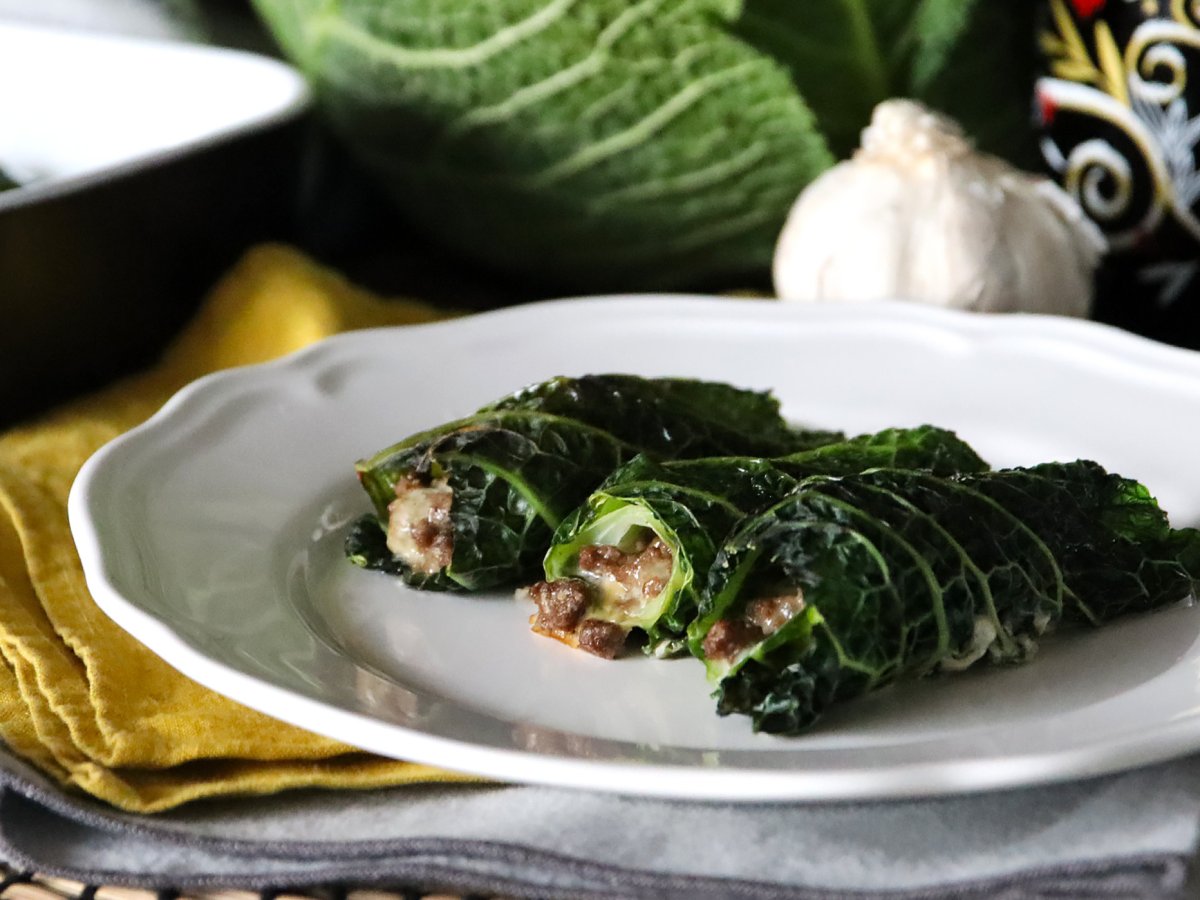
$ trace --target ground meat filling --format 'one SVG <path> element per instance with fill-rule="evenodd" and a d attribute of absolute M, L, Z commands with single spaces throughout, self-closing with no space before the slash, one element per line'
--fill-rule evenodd
<path fill-rule="evenodd" d="M 761 629 L 743 620 L 719 620 L 710 629 L 703 642 L 703 652 L 707 658 L 715 660 L 732 660 L 747 648 L 761 640 L 765 636 Z"/>
<path fill-rule="evenodd" d="M 769 635 L 777 631 L 785 625 L 805 608 L 802 591 L 797 590 L 754 599 L 748 603 L 744 615 L 745 619 L 760 629 L 764 635 Z"/>
<path fill-rule="evenodd" d="M 578 565 L 580 572 L 598 583 L 606 601 L 625 612 L 633 612 L 660 594 L 670 579 L 673 568 L 673 556 L 670 549 L 656 534 L 651 538 L 642 537 L 628 553 L 613 545 L 594 545 L 581 548 Z"/>
<path fill-rule="evenodd" d="M 534 625 L 543 631 L 562 632 L 574 632 L 580 625 L 590 603 L 589 591 L 586 583 L 578 579 L 564 579 L 550 582 L 538 582 L 528 589 L 529 596 L 537 606 Z"/>
<path fill-rule="evenodd" d="M 614 659 L 623 649 L 629 631 L 616 623 L 585 617 L 592 600 L 592 588 L 580 578 L 538 582 L 524 591 L 537 607 L 537 611 L 531 618 L 531 626 L 534 631 L 559 640 L 569 645 L 606 659 Z"/>
<path fill-rule="evenodd" d="M 612 545 L 589 545 L 580 550 L 578 566 L 582 577 L 535 583 L 527 589 L 528 596 L 538 608 L 531 620 L 532 629 L 606 659 L 615 658 L 623 648 L 630 629 L 597 616 L 605 611 L 636 615 L 643 605 L 661 594 L 670 579 L 673 567 L 673 555 L 666 544 L 650 531 L 650 536 L 639 538 L 628 552 Z"/>
<path fill-rule="evenodd" d="M 453 500 L 453 492 L 444 478 L 428 482 L 412 475 L 401 477 L 394 487 L 396 499 L 389 504 L 387 542 L 388 549 L 416 572 L 427 574 L 436 573 L 450 564 L 453 556 L 454 543 L 450 512 Z"/>
<path fill-rule="evenodd" d="M 742 618 L 727 620 L 718 620 L 705 637 L 702 647 L 706 657 L 713 660 L 731 661 L 739 657 L 747 650 L 781 628 L 804 609 L 805 605 L 802 591 L 796 590 L 754 599 L 746 605 Z"/>
<path fill-rule="evenodd" d="M 605 659 L 614 659 L 625 645 L 627 631 L 617 624 L 596 619 L 586 619 L 580 626 L 578 634 L 579 648 Z"/>

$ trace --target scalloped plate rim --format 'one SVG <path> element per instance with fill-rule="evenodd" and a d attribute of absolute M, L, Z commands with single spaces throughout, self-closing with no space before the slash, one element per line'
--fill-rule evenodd
<path fill-rule="evenodd" d="M 440 765 L 485 777 L 560 786 L 614 790 L 635 795 L 732 801 L 835 800 L 936 795 L 1003 788 L 1096 775 L 1164 760 L 1200 748 L 1200 716 L 1192 715 L 1163 725 L 1151 743 L 1143 733 L 1109 741 L 1104 747 L 1067 747 L 1053 753 L 958 761 L 949 773 L 944 761 L 929 760 L 872 771 L 861 769 L 806 771 L 683 766 L 624 760 L 595 761 L 570 756 L 537 754 L 515 748 L 473 747 L 470 743 L 415 731 L 354 710 L 337 707 L 241 671 L 195 647 L 173 627 L 129 598 L 116 581 L 101 526 L 98 486 L 132 444 L 183 419 L 213 395 L 268 378 L 315 378 L 325 354 L 397 335 L 486 333 L 493 328 L 556 315 L 574 320 L 624 304 L 655 306 L 654 314 L 719 316 L 736 307 L 742 325 L 844 321 L 868 331 L 889 324 L 922 327 L 977 346 L 994 341 L 1062 345 L 1111 357 L 1113 361 L 1165 377 L 1186 376 L 1200 385 L 1200 355 L 1091 322 L 1036 315 L 983 315 L 897 302 L 826 306 L 686 295 L 616 295 L 540 302 L 438 322 L 339 334 L 274 361 L 212 373 L 183 388 L 146 422 L 98 450 L 82 468 L 69 497 L 70 521 L 89 587 L 98 605 L 113 619 L 185 675 L 252 708 L 377 753 Z"/>

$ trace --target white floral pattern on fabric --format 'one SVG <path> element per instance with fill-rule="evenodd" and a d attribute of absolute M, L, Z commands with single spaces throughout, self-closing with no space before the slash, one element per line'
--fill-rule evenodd
<path fill-rule="evenodd" d="M 1050 19 L 1041 39 L 1051 75 L 1038 81 L 1036 96 L 1043 157 L 1065 188 L 1103 230 L 1113 253 L 1143 253 L 1147 257 L 1139 267 L 1138 281 L 1156 288 L 1155 300 L 1160 309 L 1173 305 L 1194 285 L 1200 266 L 1191 258 L 1200 255 L 1200 114 L 1191 108 L 1188 92 L 1189 62 L 1200 66 L 1200 5 L 1192 0 L 1122 0 L 1129 16 L 1146 17 L 1124 36 L 1123 47 L 1114 32 L 1122 34 L 1120 13 L 1101 17 L 1104 0 L 1050 0 Z M 1160 252 L 1161 232 L 1169 226 L 1178 236 L 1171 253 Z"/>

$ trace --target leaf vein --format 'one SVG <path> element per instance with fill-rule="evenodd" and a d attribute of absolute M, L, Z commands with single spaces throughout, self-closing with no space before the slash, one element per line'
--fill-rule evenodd
<path fill-rule="evenodd" d="M 462 115 L 446 128 L 446 140 L 452 140 L 477 128 L 509 120 L 517 113 L 552 97 L 601 72 L 608 61 L 611 49 L 620 38 L 628 34 L 639 20 L 648 18 L 661 4 L 662 0 L 644 0 L 619 15 L 598 35 L 594 46 L 587 56 L 575 63 L 538 82 L 524 86 L 514 92 L 502 102 L 470 110 Z"/>
<path fill-rule="evenodd" d="M 537 12 L 496 32 L 478 43 L 463 48 L 443 47 L 417 49 L 399 46 L 344 19 L 325 15 L 313 26 L 317 39 L 335 37 L 374 58 L 388 61 L 396 66 L 411 69 L 468 68 L 487 61 L 508 49 L 546 30 L 566 15 L 579 0 L 552 0 Z"/>
<path fill-rule="evenodd" d="M 737 65 L 696 79 L 629 128 L 582 148 L 559 162 L 524 180 L 528 187 L 544 188 L 577 174 L 612 157 L 629 150 L 644 142 L 702 99 L 715 87 L 733 80 L 747 70 L 758 67 L 757 60 Z"/>

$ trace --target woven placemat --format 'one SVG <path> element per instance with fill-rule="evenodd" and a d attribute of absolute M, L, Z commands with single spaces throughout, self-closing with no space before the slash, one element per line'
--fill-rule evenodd
<path fill-rule="evenodd" d="M 203 891 L 146 890 L 115 885 L 95 885 L 28 872 L 17 871 L 0 862 L 0 900 L 503 900 L 503 898 L 478 895 L 464 895 L 432 894 L 400 887 L 390 889 L 377 887 L 357 888 L 352 885 L 330 885 L 260 890 L 243 890 L 235 886 Z"/>

